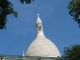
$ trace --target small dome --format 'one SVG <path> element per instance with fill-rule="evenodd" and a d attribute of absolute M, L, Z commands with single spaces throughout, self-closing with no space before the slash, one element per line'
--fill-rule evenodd
<path fill-rule="evenodd" d="M 36 21 L 36 24 L 42 24 L 42 22 L 39 16 L 39 13 L 38 15 L 37 13 L 38 17 Z"/>

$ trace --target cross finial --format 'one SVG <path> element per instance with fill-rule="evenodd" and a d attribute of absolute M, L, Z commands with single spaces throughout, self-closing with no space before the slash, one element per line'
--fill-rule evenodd
<path fill-rule="evenodd" d="M 39 18 L 39 14 L 37 14 L 38 16 Z"/>

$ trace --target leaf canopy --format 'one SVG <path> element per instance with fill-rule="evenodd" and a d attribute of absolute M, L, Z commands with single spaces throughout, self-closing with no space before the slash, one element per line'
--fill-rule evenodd
<path fill-rule="evenodd" d="M 73 17 L 73 21 L 74 19 L 76 23 L 77 22 L 79 25 L 80 28 L 80 0 L 72 0 L 73 1 L 70 1 L 68 6 L 69 14 Z"/>
<path fill-rule="evenodd" d="M 80 45 L 74 45 L 76 44 L 73 45 L 69 47 L 65 47 L 64 49 L 64 53 L 63 57 L 68 58 L 80 58 Z"/>

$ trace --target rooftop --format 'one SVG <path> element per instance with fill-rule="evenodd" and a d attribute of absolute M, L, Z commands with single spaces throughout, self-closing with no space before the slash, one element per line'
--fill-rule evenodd
<path fill-rule="evenodd" d="M 0 60 L 80 60 L 80 59 L 76 59 L 68 58 L 54 57 L 45 57 L 33 56 L 24 56 L 12 55 L 0 55 Z"/>

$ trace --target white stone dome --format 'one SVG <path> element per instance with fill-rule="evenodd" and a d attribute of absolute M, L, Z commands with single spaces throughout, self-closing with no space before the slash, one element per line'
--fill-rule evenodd
<path fill-rule="evenodd" d="M 43 33 L 43 27 L 39 25 L 37 26 L 37 30 L 38 30 L 36 39 L 30 45 L 26 53 L 26 56 L 41 56 L 41 57 L 61 57 L 60 53 L 57 47 L 56 46 L 53 42 L 52 42 L 44 36 L 44 33 Z M 40 28 L 41 27 L 41 29 Z M 39 18 L 39 17 L 38 17 Z M 39 29 L 38 28 L 39 28 Z M 40 30 L 39 29 L 40 29 Z"/>
<path fill-rule="evenodd" d="M 59 52 L 59 51 L 55 45 L 55 44 L 45 37 L 41 35 L 42 36 L 38 36 L 30 45 L 27 51 L 26 55 L 29 56 L 36 56 L 49 57 L 59 57 L 57 56 L 61 57 L 60 53 Z"/>

